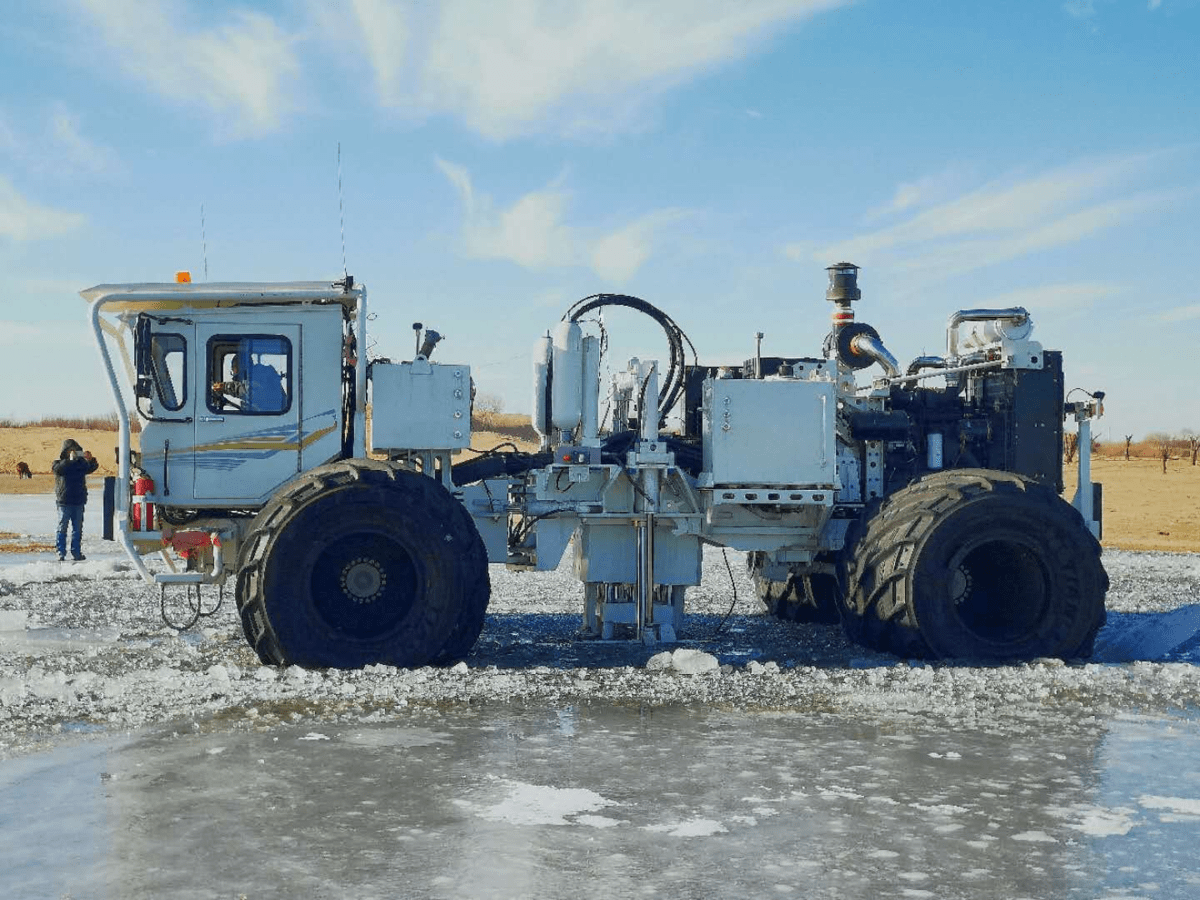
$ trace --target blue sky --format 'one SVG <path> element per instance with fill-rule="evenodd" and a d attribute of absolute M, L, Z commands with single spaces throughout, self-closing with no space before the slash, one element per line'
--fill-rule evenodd
<path fill-rule="evenodd" d="M 945 318 L 958 307 L 1025 305 L 1034 315 L 1036 339 L 1066 354 L 1068 386 L 1108 392 L 1102 436 L 1200 429 L 1200 262 L 1200 0 L 1013 0 L 989 3 L 812 0 L 392 3 L 382 0 L 240 3 L 169 0 L 50 0 L 7 4 L 0 35 L 0 416 L 85 415 L 112 409 L 77 291 L 100 282 L 167 281 L 180 268 L 211 280 L 337 279 L 342 271 L 338 181 L 339 143 L 347 267 L 371 291 L 375 356 L 411 356 L 413 320 L 446 334 L 438 358 L 471 364 L 480 389 L 527 413 L 530 346 L 576 298 L 604 290 L 636 294 L 663 308 L 687 331 L 705 363 L 736 362 L 751 355 L 758 330 L 767 355 L 817 355 L 828 324 L 824 267 L 846 258 L 862 266 L 858 319 L 871 322 L 900 361 L 944 349 Z M 666 355 L 665 344 L 632 313 L 609 316 L 612 358 Z"/>

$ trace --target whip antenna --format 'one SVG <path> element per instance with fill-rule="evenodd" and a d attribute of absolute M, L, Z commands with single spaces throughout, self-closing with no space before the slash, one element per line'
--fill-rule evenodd
<path fill-rule="evenodd" d="M 206 243 L 205 218 L 204 204 L 200 205 L 200 218 L 202 242 L 202 253 L 204 281 L 208 282 L 207 250 Z"/>
<path fill-rule="evenodd" d="M 346 258 L 346 250 L 344 220 L 344 208 L 342 184 L 341 149 L 339 141 L 337 145 L 337 171 L 340 227 L 341 237 L 341 243 L 343 262 L 343 275 L 348 277 L 348 270 Z"/>

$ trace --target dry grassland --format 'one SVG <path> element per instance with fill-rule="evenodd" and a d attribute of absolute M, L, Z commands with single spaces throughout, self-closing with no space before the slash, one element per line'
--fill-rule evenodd
<path fill-rule="evenodd" d="M 1163 475 L 1161 459 L 1140 458 L 1125 459 L 1094 456 L 1092 462 L 1093 479 L 1104 483 L 1104 546 L 1125 549 L 1200 552 L 1200 466 L 1192 466 L 1187 458 L 1171 459 Z M 0 493 L 51 493 L 54 485 L 49 465 L 57 458 L 63 438 L 74 437 L 85 449 L 90 449 L 101 463 L 97 476 L 115 473 L 116 434 L 112 431 L 32 426 L 0 429 Z M 509 444 L 525 452 L 536 450 L 535 436 L 525 416 L 500 413 L 483 413 L 474 422 L 472 448 L 482 451 Z M 1066 496 L 1069 500 L 1074 494 L 1076 464 L 1065 465 Z M 26 461 L 34 474 L 33 479 L 18 479 L 15 473 L 17 461 Z"/>

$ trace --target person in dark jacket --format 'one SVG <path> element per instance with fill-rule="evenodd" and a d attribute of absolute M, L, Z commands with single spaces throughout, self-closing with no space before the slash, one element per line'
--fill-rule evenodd
<path fill-rule="evenodd" d="M 98 462 L 89 451 L 85 451 L 74 439 L 67 438 L 63 443 L 59 459 L 52 463 L 52 470 L 55 476 L 55 490 L 58 519 L 56 544 L 59 561 L 64 560 L 66 555 L 68 525 L 71 529 L 70 551 L 74 560 L 82 560 L 86 558 L 81 551 L 82 530 L 84 511 L 87 499 L 86 477 L 98 469 Z"/>

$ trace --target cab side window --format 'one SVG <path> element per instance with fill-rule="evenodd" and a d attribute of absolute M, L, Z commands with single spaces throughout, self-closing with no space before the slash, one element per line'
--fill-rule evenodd
<path fill-rule="evenodd" d="M 292 393 L 292 345 L 287 338 L 276 335 L 216 335 L 209 340 L 206 352 L 209 388 L 208 407 L 215 412 L 251 415 L 278 415 L 290 410 Z"/>
<path fill-rule="evenodd" d="M 187 342 L 182 335 L 171 333 L 154 333 L 150 341 L 150 366 L 160 406 L 166 411 L 178 411 L 183 407 L 187 396 L 186 369 Z"/>

